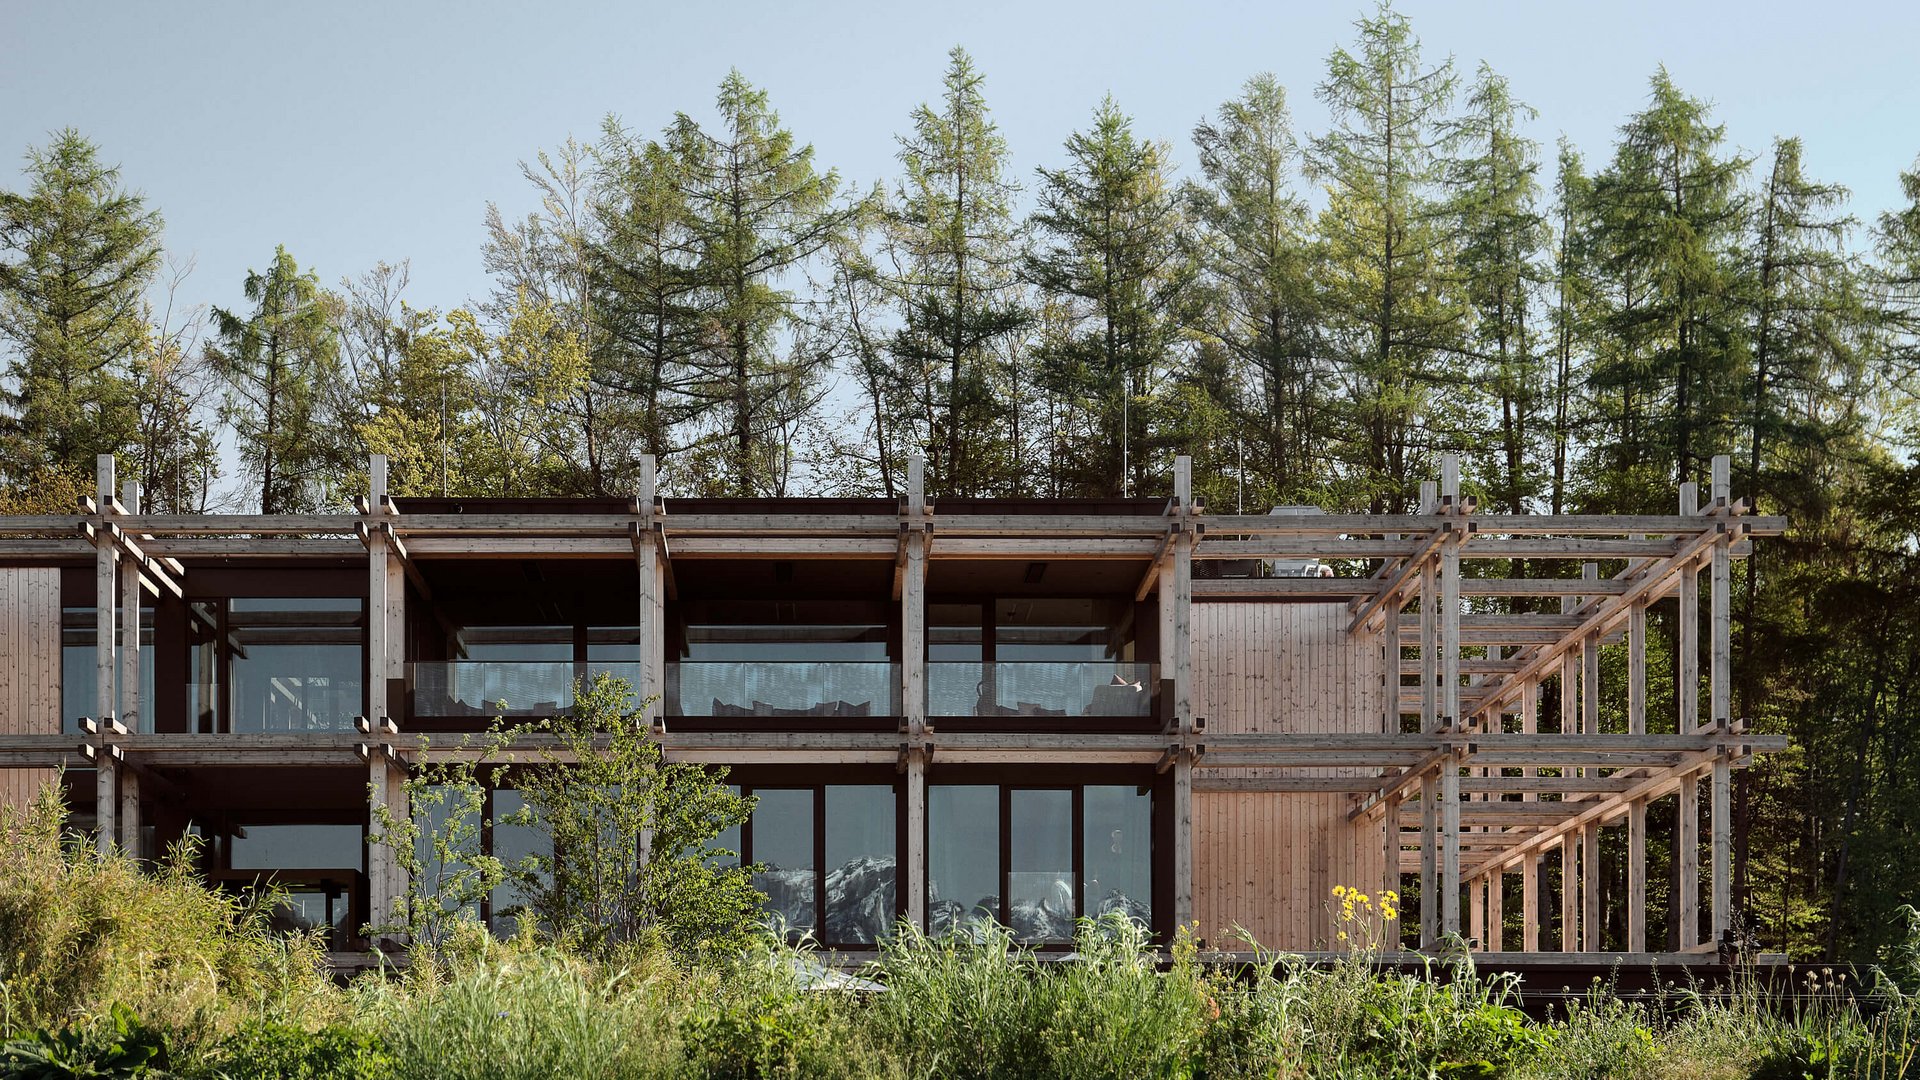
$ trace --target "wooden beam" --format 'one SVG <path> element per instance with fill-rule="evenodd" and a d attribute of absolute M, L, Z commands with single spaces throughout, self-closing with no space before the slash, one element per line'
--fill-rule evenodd
<path fill-rule="evenodd" d="M 1698 858 L 1698 798 L 1697 777 L 1689 773 L 1679 784 L 1675 843 L 1678 863 L 1674 917 L 1679 921 L 1678 945 L 1683 950 L 1698 944 L 1699 871 Z M 1696 566 L 1690 561 L 1680 571 L 1678 614 L 1677 730 L 1685 735 L 1698 729 L 1698 578 Z M 1694 516 L 1699 511 L 1696 485 L 1690 481 L 1680 484 L 1679 507 L 1681 515 Z"/>
<path fill-rule="evenodd" d="M 1441 693 L 1440 708 L 1444 723 L 1458 731 L 1464 718 L 1460 710 L 1460 551 L 1463 534 L 1447 533 L 1440 556 L 1439 636 Z M 1445 905 L 1440 926 L 1445 935 L 1460 934 L 1460 893 L 1462 882 L 1460 859 L 1460 799 L 1458 763 L 1449 762 L 1440 769 L 1441 830 L 1441 900 Z M 1460 506 L 1458 457 L 1450 454 L 1442 457 L 1442 500 L 1450 507 Z"/>

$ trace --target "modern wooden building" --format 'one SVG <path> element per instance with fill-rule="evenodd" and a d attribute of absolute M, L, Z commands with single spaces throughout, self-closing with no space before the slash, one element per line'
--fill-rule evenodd
<path fill-rule="evenodd" d="M 372 801 L 395 799 L 404 769 L 496 718 L 547 716 L 570 705 L 577 680 L 606 670 L 633 681 L 668 759 L 726 764 L 759 809 L 730 845 L 766 869 L 759 883 L 783 918 L 831 946 L 858 952 L 901 917 L 940 930 L 991 917 L 1039 943 L 1062 941 L 1076 916 L 1126 910 L 1164 934 L 1185 923 L 1222 948 L 1240 927 L 1268 947 L 1307 951 L 1333 944 L 1332 887 L 1401 891 L 1421 925 L 1393 931 L 1429 950 L 1457 933 L 1483 951 L 1702 954 L 1731 931 L 1729 772 L 1783 739 L 1750 735 L 1729 712 L 1728 566 L 1785 522 L 1753 515 L 1728 493 L 1724 457 L 1705 500 L 1683 484 L 1674 514 L 1630 517 L 1479 514 L 1450 459 L 1414 515 L 1214 514 L 1194 501 L 1184 458 L 1165 497 L 1101 500 L 930 500 L 916 464 L 903 499 L 662 500 L 645 484 L 632 500 L 388 498 L 382 458 L 356 514 L 152 516 L 102 458 L 98 494 L 72 516 L 0 517 L 0 797 L 17 804 L 59 773 L 75 818 L 108 844 L 151 857 L 189 829 L 204 837 L 208 875 L 238 884 L 269 876 L 293 888 L 299 921 L 330 928 L 342 951 L 404 885 L 386 849 L 365 842 Z M 1661 707 L 1649 712 L 1648 609 L 1679 638 Z M 1648 815 L 1674 815 L 1675 859 L 1648 860 Z M 1669 941 L 1648 941 L 1649 873 L 1656 887 Z M 487 841 L 509 856 L 539 839 L 497 827 Z M 496 815 L 516 799 L 506 785 L 488 795 Z"/>

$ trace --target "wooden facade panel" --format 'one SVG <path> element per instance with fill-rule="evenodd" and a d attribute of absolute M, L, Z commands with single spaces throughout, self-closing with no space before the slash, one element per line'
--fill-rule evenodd
<path fill-rule="evenodd" d="M 60 727 L 61 602 L 59 569 L 47 567 L 0 568 L 0 734 L 58 734 Z M 0 805 L 25 806 L 42 785 L 54 779 L 54 770 L 42 768 L 0 769 Z"/>
<path fill-rule="evenodd" d="M 1336 932 L 1330 890 L 1342 884 L 1372 892 L 1384 877 L 1384 838 L 1379 820 L 1352 825 L 1345 819 L 1351 800 L 1340 793 L 1198 792 L 1195 796 L 1195 903 L 1201 934 L 1213 943 L 1227 943 L 1236 927 L 1243 928 L 1264 946 L 1285 949 L 1329 948 Z M 1195 603 L 1193 610 L 1193 690 L 1196 715 L 1205 717 L 1209 734 L 1378 732 L 1384 710 L 1381 643 L 1377 635 L 1349 637 L 1344 603 Z M 1354 775 L 1364 771 L 1355 768 L 1237 769 L 1235 775 Z"/>

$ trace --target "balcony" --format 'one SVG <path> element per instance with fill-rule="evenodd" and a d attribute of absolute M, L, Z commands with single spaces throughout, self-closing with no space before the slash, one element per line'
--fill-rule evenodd
<path fill-rule="evenodd" d="M 546 719 L 573 707 L 576 679 L 583 677 L 590 682 L 604 672 L 637 686 L 640 676 L 640 664 L 593 662 L 583 668 L 572 661 L 526 661 L 468 660 L 440 662 L 418 662 L 411 664 L 411 716 L 438 719 Z"/>
<path fill-rule="evenodd" d="M 1100 661 L 934 662 L 928 665 L 928 715 L 934 717 L 1063 717 L 1143 718 L 1154 716 L 1156 665 Z"/>
<path fill-rule="evenodd" d="M 782 661 L 714 660 L 667 663 L 665 715 L 733 719 L 830 719 L 897 716 L 901 713 L 899 665 L 882 661 Z"/>

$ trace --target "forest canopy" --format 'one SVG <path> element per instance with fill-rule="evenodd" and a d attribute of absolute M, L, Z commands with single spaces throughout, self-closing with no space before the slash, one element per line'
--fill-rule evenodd
<path fill-rule="evenodd" d="M 256 268 L 212 311 L 181 310 L 158 208 L 81 131 L 61 130 L 27 151 L 19 190 L 0 192 L 0 512 L 70 512 L 100 453 L 119 453 L 153 513 L 340 509 L 363 487 L 368 453 L 386 454 L 399 495 L 632 495 L 641 454 L 656 457 L 667 495 L 895 495 L 918 454 L 932 495 L 1069 497 L 1165 493 L 1176 453 L 1193 456 L 1195 489 L 1216 509 L 1309 503 L 1333 510 L 1408 511 L 1443 453 L 1457 454 L 1482 507 L 1509 512 L 1666 513 L 1716 453 L 1733 455 L 1733 489 L 1793 526 L 1735 572 L 1735 714 L 1796 744 L 1741 777 L 1735 901 L 1766 943 L 1804 955 L 1871 955 L 1920 878 L 1920 763 L 1913 717 L 1920 697 L 1915 365 L 1920 363 L 1920 159 L 1901 179 L 1903 205 L 1856 210 L 1844 188 L 1807 173 L 1798 136 L 1750 156 L 1731 147 L 1708 102 L 1658 69 L 1610 146 L 1539 145 L 1522 91 L 1492 69 L 1425 54 L 1407 19 L 1383 5 L 1331 52 L 1311 92 L 1328 110 L 1325 130 L 1296 130 L 1287 85 L 1261 73 L 1187 132 L 1198 167 L 1179 176 L 1169 132 L 1144 132 L 1111 96 L 1026 170 L 995 125 L 988 75 L 954 48 L 938 95 L 899 120 L 895 174 L 867 187 L 837 173 L 741 72 L 726 76 L 707 123 L 680 112 L 645 130 L 611 116 L 587 139 L 566 138 L 521 165 L 538 209 L 520 218 L 490 207 L 481 226 L 491 292 L 454 311 L 412 307 L 405 262 L 319 271 L 267 236 Z"/>

